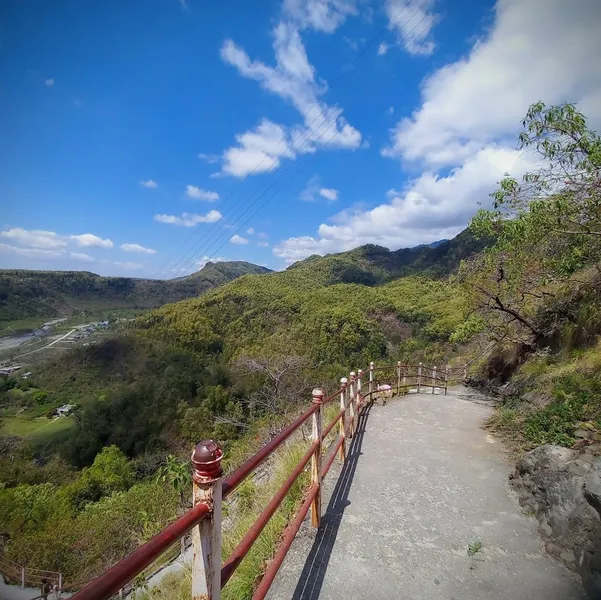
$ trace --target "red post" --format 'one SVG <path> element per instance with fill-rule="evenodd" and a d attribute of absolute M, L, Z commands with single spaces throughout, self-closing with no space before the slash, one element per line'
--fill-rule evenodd
<path fill-rule="evenodd" d="M 420 362 L 418 366 L 417 388 L 417 392 L 420 393 L 421 389 L 421 385 L 422 367 L 422 363 Z"/>
<path fill-rule="evenodd" d="M 374 383 L 375 366 L 373 361 L 371 361 L 369 367 L 369 388 L 370 402 L 373 401 Z"/>
<path fill-rule="evenodd" d="M 320 523 L 321 515 L 321 465 L 322 443 L 323 415 L 322 409 L 324 397 L 324 391 L 320 388 L 315 388 L 312 392 L 312 402 L 318 405 L 318 410 L 313 413 L 312 419 L 312 438 L 319 442 L 313 455 L 311 466 L 311 483 L 317 486 L 317 492 L 311 506 L 311 523 L 314 528 L 318 528 Z"/>
<path fill-rule="evenodd" d="M 211 509 L 210 517 L 202 521 L 192 530 L 193 553 L 192 570 L 192 600 L 221 600 L 221 530 L 222 496 L 222 475 L 221 462 L 223 454 L 221 447 L 214 440 L 206 440 L 198 443 L 193 451 L 191 459 L 193 470 L 193 505 L 201 503 L 208 505 Z"/>
<path fill-rule="evenodd" d="M 437 379 L 437 367 L 435 366 L 433 367 L 432 386 L 432 394 L 436 393 L 435 392 L 436 385 Z"/>
<path fill-rule="evenodd" d="M 401 394 L 400 393 L 401 381 L 401 362 L 397 360 L 397 395 Z"/>
<path fill-rule="evenodd" d="M 448 382 L 449 374 L 449 365 L 447 364 L 445 368 L 444 383 L 444 394 L 447 395 Z"/>

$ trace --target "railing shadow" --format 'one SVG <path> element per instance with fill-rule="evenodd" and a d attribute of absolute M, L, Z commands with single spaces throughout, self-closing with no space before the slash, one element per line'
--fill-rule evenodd
<path fill-rule="evenodd" d="M 345 508 L 349 505 L 348 495 L 361 453 L 361 449 L 367 420 L 373 403 L 368 403 L 358 417 L 356 432 L 347 448 L 347 456 L 326 509 L 322 517 L 320 526 L 310 552 L 307 558 L 291 600 L 317 600 L 319 596 Z"/>

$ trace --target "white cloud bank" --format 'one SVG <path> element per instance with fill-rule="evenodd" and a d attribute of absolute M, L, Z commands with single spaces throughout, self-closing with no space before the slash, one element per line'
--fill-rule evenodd
<path fill-rule="evenodd" d="M 498 180 L 508 171 L 516 176 L 533 167 L 530 157 L 515 150 L 520 123 L 529 105 L 541 99 L 548 104 L 575 101 L 594 127 L 601 125 L 601 62 L 591 59 L 601 55 L 601 38 L 598 34 L 601 10 L 598 0 L 575 0 L 567 5 L 561 0 L 499 0 L 495 8 L 495 20 L 487 35 L 476 42 L 467 57 L 436 70 L 422 85 L 420 106 L 408 117 L 402 118 L 391 132 L 390 144 L 381 152 L 385 156 L 423 167 L 423 172 L 407 183 L 401 191 L 390 190 L 387 201 L 369 210 L 348 210 L 334 216 L 331 224 L 321 224 L 316 236 L 302 236 L 282 241 L 273 248 L 274 254 L 290 263 L 315 253 L 322 254 L 342 251 L 367 243 L 376 243 L 392 248 L 406 247 L 454 236 L 464 228 L 480 203 L 487 204 Z"/>
<path fill-rule="evenodd" d="M 77 246 L 82 247 L 88 247 L 111 248 L 114 246 L 113 241 L 109 239 L 103 239 L 93 234 L 88 233 L 84 234 L 76 235 L 71 235 L 70 239 L 74 240 Z"/>
<path fill-rule="evenodd" d="M 192 185 L 187 185 L 186 190 L 186 195 L 191 198 L 204 201 L 213 202 L 219 200 L 219 195 L 217 192 L 206 190 L 202 188 Z"/>
<path fill-rule="evenodd" d="M 139 253 L 153 255 L 151 254 L 156 254 L 156 250 L 149 248 L 147 248 L 139 244 L 131 243 L 125 243 L 121 245 L 121 249 L 127 252 Z"/>
<path fill-rule="evenodd" d="M 154 189 L 158 188 L 158 183 L 155 181 L 151 179 L 143 181 L 140 181 L 140 185 L 143 187 L 150 189 Z"/>
<path fill-rule="evenodd" d="M 213 223 L 218 221 L 222 218 L 222 214 L 216 210 L 211 210 L 204 215 L 192 213 L 182 213 L 181 216 L 162 214 L 158 214 L 154 216 L 154 220 L 161 223 L 177 225 L 187 227 L 193 227 L 202 223 Z"/>
<path fill-rule="evenodd" d="M 237 234 L 235 234 L 230 238 L 230 242 L 233 244 L 240 245 L 244 245 L 249 243 L 249 240 Z"/>

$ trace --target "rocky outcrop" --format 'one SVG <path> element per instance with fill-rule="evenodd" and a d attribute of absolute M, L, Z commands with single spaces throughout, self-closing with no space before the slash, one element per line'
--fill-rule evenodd
<path fill-rule="evenodd" d="M 580 451 L 545 444 L 529 452 L 519 462 L 511 478 L 513 486 L 518 492 L 521 505 L 539 519 L 539 530 L 545 541 L 547 551 L 564 562 L 568 567 L 581 575 L 584 587 L 591 600 L 601 600 L 601 459 L 588 451 Z"/>

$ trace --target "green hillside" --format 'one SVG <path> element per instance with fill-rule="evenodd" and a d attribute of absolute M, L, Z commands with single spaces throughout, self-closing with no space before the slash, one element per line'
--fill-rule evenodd
<path fill-rule="evenodd" d="M 119 277 L 103 277 L 89 272 L 65 271 L 0 270 L 0 323 L 35 317 L 46 318 L 68 316 L 83 310 L 89 311 L 103 309 L 128 308 L 153 308 L 169 302 L 173 302 L 186 298 L 196 296 L 245 274 L 252 273 L 267 273 L 269 269 L 245 262 L 209 263 L 203 269 L 187 277 L 170 280 L 156 280 Z"/>

